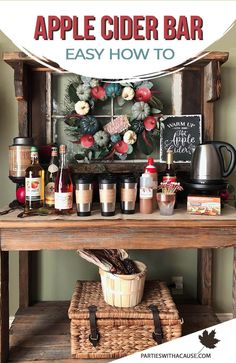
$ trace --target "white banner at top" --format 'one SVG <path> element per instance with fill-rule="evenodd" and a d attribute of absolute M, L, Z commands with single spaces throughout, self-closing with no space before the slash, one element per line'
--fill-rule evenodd
<path fill-rule="evenodd" d="M 222 36 L 234 22 L 236 17 L 236 2 L 232 1 L 214 2 L 210 1 L 198 2 L 173 1 L 169 2 L 161 1 L 132 1 L 128 2 L 118 1 L 105 2 L 101 1 L 50 1 L 46 2 L 34 1 L 0 1 L 0 28 L 23 52 L 36 58 L 43 58 L 54 62 L 67 71 L 91 77 L 107 79 L 131 79 L 137 77 L 150 78 L 165 70 L 177 66 L 198 55 L 210 45 Z"/>

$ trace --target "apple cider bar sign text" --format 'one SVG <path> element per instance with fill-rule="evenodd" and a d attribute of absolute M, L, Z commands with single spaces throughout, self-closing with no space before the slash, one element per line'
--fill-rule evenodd
<path fill-rule="evenodd" d="M 202 142 L 202 120 L 201 115 L 187 115 L 175 116 L 167 115 L 162 122 L 161 126 L 160 145 L 160 157 L 161 161 L 166 161 L 166 153 L 168 149 L 173 150 L 174 154 L 174 162 L 190 162 L 192 157 L 193 152 L 198 144 Z"/>

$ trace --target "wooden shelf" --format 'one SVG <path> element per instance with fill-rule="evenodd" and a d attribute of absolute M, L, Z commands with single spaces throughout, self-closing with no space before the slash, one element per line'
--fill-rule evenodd
<path fill-rule="evenodd" d="M 10 330 L 10 362 L 43 362 L 56 361 L 62 363 L 76 362 L 70 356 L 70 334 L 69 321 L 67 313 L 69 302 L 62 302 L 39 302 L 34 305 L 24 309 L 19 309 Z M 187 303 L 181 302 L 177 303 L 180 316 L 184 319 L 183 330 L 183 334 L 186 335 L 198 330 L 212 326 L 219 323 L 211 307 L 204 306 L 197 304 L 194 300 Z M 76 361 L 81 363 L 84 362 L 99 362 L 103 363 L 111 361 L 102 359 L 96 360 L 81 359 Z"/>

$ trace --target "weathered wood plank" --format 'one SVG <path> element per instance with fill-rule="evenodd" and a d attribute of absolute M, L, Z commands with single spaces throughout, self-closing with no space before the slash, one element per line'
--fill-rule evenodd
<path fill-rule="evenodd" d="M 220 98 L 221 87 L 221 83 L 220 64 L 218 61 L 213 61 L 206 65 L 203 72 L 203 103 L 202 101 L 203 107 L 204 137 L 204 141 L 213 140 L 214 135 L 215 113 L 215 107 L 214 102 Z"/>
<path fill-rule="evenodd" d="M 8 284 L 9 278 L 9 253 L 7 252 L 0 251 L 0 262 L 1 266 L 0 269 L 1 273 L 0 288 L 0 351 L 1 363 L 7 363 L 8 359 L 9 343 L 9 282 Z"/>
<path fill-rule="evenodd" d="M 25 348 L 46 347 L 53 347 L 56 349 L 63 347 L 70 348 L 70 334 L 68 334 L 70 333 L 66 334 L 56 335 L 58 334 L 50 335 L 37 335 L 31 336 L 28 334 L 23 334 L 19 335 L 19 334 L 10 335 L 10 345 L 13 346 L 20 346 Z"/>
<path fill-rule="evenodd" d="M 210 249 L 203 249 L 198 251 L 198 277 L 197 281 L 198 285 L 197 287 L 198 295 L 198 299 L 201 304 L 208 305 L 212 305 L 212 279 L 213 257 L 213 251 Z"/>
<path fill-rule="evenodd" d="M 233 312 L 233 317 L 236 318 L 236 246 L 234 249 L 233 266 L 233 283 L 232 296 Z"/>
<path fill-rule="evenodd" d="M 19 306 L 23 308 L 27 307 L 29 304 L 29 252 L 27 251 L 19 251 L 19 301 Z"/>
<path fill-rule="evenodd" d="M 214 60 L 209 63 L 209 64 L 205 66 L 204 71 L 204 97 L 206 102 L 213 102 L 217 101 L 220 97 L 221 91 L 221 66 L 219 61 Z"/>
<path fill-rule="evenodd" d="M 48 360 L 53 359 L 55 360 L 60 359 L 64 359 L 70 357 L 70 347 L 56 347 L 56 350 L 53 346 L 49 347 L 39 347 L 41 346 L 33 347 L 28 347 L 30 348 L 23 347 L 19 346 L 21 347 L 12 347 L 10 353 L 10 361 L 19 361 L 23 359 L 24 360 L 35 360 L 39 359 L 44 360 L 42 359 Z"/>
<path fill-rule="evenodd" d="M 136 228 L 126 227 L 124 221 L 116 227 L 110 227 L 102 228 L 102 224 L 96 223 L 96 226 L 90 226 L 87 230 L 78 228 L 62 229 L 49 229 L 45 230 L 34 228 L 34 230 L 28 229 L 18 229 L 17 233 L 8 229 L 2 230 L 2 250 L 47 250 L 64 249 L 68 250 L 82 248 L 115 248 L 138 249 L 155 249 L 178 248 L 206 248 L 231 247 L 235 245 L 236 237 L 236 228 L 230 228 L 226 229 L 220 228 L 185 228 L 177 227 L 173 228 L 154 225 L 150 228 L 146 227 Z"/>

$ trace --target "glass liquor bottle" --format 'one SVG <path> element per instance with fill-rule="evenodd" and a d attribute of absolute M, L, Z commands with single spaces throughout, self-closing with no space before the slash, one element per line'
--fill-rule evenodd
<path fill-rule="evenodd" d="M 175 171 L 173 163 L 174 154 L 172 150 L 167 150 L 167 155 L 166 166 L 163 177 L 163 182 L 168 182 L 166 181 L 172 182 L 176 182 L 177 180 Z"/>
<path fill-rule="evenodd" d="M 26 169 L 25 176 L 25 212 L 27 213 L 36 210 L 44 205 L 44 177 L 45 173 L 44 170 L 39 163 L 38 158 L 38 150 L 34 145 L 31 149 L 31 165 Z"/>
<path fill-rule="evenodd" d="M 58 170 L 59 163 L 58 158 L 58 154 L 57 147 L 52 147 L 51 152 L 51 158 L 50 163 L 47 170 L 45 180 L 45 205 L 49 208 L 54 208 L 55 202 L 55 181 Z"/>
<path fill-rule="evenodd" d="M 55 210 L 60 214 L 65 214 L 73 209 L 73 185 L 72 180 L 68 166 L 66 155 L 66 145 L 60 145 L 59 151 L 60 155 L 60 162 L 59 169 L 56 176 L 55 183 Z"/>

